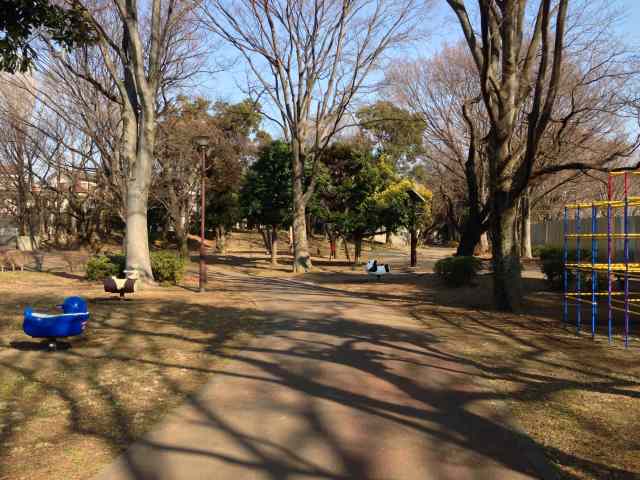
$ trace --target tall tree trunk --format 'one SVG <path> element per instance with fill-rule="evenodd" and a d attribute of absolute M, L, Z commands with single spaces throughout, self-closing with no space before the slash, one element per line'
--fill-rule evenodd
<path fill-rule="evenodd" d="M 357 264 L 356 265 L 360 262 L 362 251 L 362 245 L 363 239 L 361 235 L 355 235 L 354 238 L 354 264 Z"/>
<path fill-rule="evenodd" d="M 489 240 L 487 232 L 484 232 L 481 236 L 479 245 L 480 249 L 480 253 L 484 254 L 489 252 L 490 251 L 490 247 Z"/>
<path fill-rule="evenodd" d="M 76 241 L 78 235 L 77 220 L 75 216 L 69 213 L 68 218 L 69 216 L 69 229 L 68 229 L 71 241 L 71 242 L 75 242 L 75 239 Z"/>
<path fill-rule="evenodd" d="M 484 228 L 478 216 L 471 213 L 464 225 L 460 242 L 457 249 L 456 256 L 472 256 L 478 244 L 480 243 L 481 237 L 484 232 Z"/>
<path fill-rule="evenodd" d="M 520 223 L 521 231 L 520 235 L 521 243 L 521 254 L 523 258 L 530 259 L 533 257 L 532 252 L 531 223 L 531 214 L 530 201 L 528 191 L 526 191 L 521 200 L 521 214 Z"/>
<path fill-rule="evenodd" d="M 515 239 L 515 232 L 517 209 L 509 197 L 509 193 L 502 191 L 495 191 L 494 206 L 491 229 L 492 237 L 492 252 L 494 295 L 495 304 L 497 308 L 508 311 L 520 311 L 522 302 L 521 265 L 520 266 L 519 247 Z"/>
<path fill-rule="evenodd" d="M 125 247 L 126 257 L 126 269 L 137 274 L 138 278 L 143 282 L 153 282 L 153 277 L 149 252 L 148 229 L 147 215 L 148 211 L 148 199 L 151 176 L 152 155 L 154 138 L 155 118 L 145 118 L 142 124 L 142 132 L 138 133 L 135 118 L 133 112 L 126 112 L 123 116 L 124 140 L 124 149 L 132 169 L 127 180 Z"/>
<path fill-rule="evenodd" d="M 519 310 L 522 302 L 520 266 L 520 247 L 514 236 L 520 227 L 516 223 L 518 198 L 530 180 L 540 141 L 551 119 L 562 76 L 565 26 L 569 0 L 547 1 L 540 2 L 535 22 L 536 33 L 523 36 L 521 21 L 526 9 L 527 1 L 479 2 L 480 33 L 476 33 L 470 21 L 465 2 L 460 0 L 446 0 L 458 18 L 478 72 L 482 98 L 487 111 L 490 127 L 488 138 L 489 180 L 491 207 L 491 233 L 494 273 L 494 294 L 497 307 L 506 310 Z M 524 108 L 529 110 L 526 116 L 527 137 L 524 151 L 521 155 L 515 151 L 513 139 L 520 127 L 518 114 Z M 538 57 L 540 62 L 536 72 L 535 62 Z M 525 37 L 529 39 L 528 45 L 522 42 Z M 556 18 L 555 25 L 551 24 L 554 14 Z M 526 89 L 521 87 L 530 82 Z"/>
<path fill-rule="evenodd" d="M 410 231 L 410 267 L 417 267 L 417 251 L 418 237 L 417 232 L 415 228 L 411 228 Z"/>
<path fill-rule="evenodd" d="M 224 254 L 226 253 L 226 238 L 227 234 L 225 226 L 219 226 L 215 229 L 216 235 L 216 249 L 217 253 Z"/>
<path fill-rule="evenodd" d="M 325 236 L 328 237 L 330 250 L 329 257 L 330 260 L 335 260 L 337 256 L 337 237 L 334 231 L 325 224 Z"/>
<path fill-rule="evenodd" d="M 148 191 L 145 186 L 140 185 L 139 177 L 129 181 L 127 196 L 126 246 L 126 269 L 129 271 L 135 271 L 142 281 L 153 281 L 149 251 L 147 218 L 148 198 Z"/>
<path fill-rule="evenodd" d="M 288 230 L 288 246 L 289 254 L 293 254 L 293 228 L 291 225 Z"/>
<path fill-rule="evenodd" d="M 272 240 L 269 235 L 269 232 L 264 228 L 259 226 L 259 230 L 261 234 L 265 248 L 265 253 L 270 254 L 272 249 L 272 245 L 271 244 Z"/>
<path fill-rule="evenodd" d="M 126 267 L 128 271 L 135 271 L 143 281 L 153 280 L 150 261 L 149 250 L 147 217 L 148 197 L 145 189 L 137 184 L 141 183 L 135 179 L 130 181 L 127 196 L 126 248 Z"/>
<path fill-rule="evenodd" d="M 306 218 L 305 222 L 306 222 L 307 235 L 309 239 L 313 239 L 314 238 L 313 231 L 313 222 L 312 215 L 308 212 Z"/>
<path fill-rule="evenodd" d="M 294 139 L 292 143 L 292 160 L 293 182 L 293 247 L 294 252 L 293 271 L 298 273 L 307 271 L 312 267 L 308 244 L 306 226 L 306 201 L 304 193 L 304 160 L 301 155 L 299 139 Z"/>
<path fill-rule="evenodd" d="M 178 220 L 178 221 L 174 223 L 174 228 L 176 239 L 177 244 L 181 255 L 185 258 L 189 257 L 188 242 L 188 237 L 185 224 L 184 226 L 183 218 Z M 166 226 L 163 230 L 163 233 L 167 231 Z"/>
<path fill-rule="evenodd" d="M 110 62 L 104 62 L 119 90 L 122 101 L 121 120 L 123 134 L 121 151 L 128 170 L 126 184 L 126 269 L 135 273 L 142 283 L 153 282 L 149 250 L 148 227 L 147 217 L 148 209 L 148 201 L 156 136 L 156 115 L 157 97 L 162 75 L 160 64 L 165 51 L 162 44 L 163 16 L 160 0 L 149 1 L 151 16 L 144 19 L 150 33 L 148 38 L 141 34 L 137 2 L 118 2 L 118 14 L 122 23 L 121 50 L 122 76 Z M 108 42 L 103 37 L 98 37 L 104 48 Z M 167 13 L 166 21 L 170 21 L 171 13 Z"/>
<path fill-rule="evenodd" d="M 351 263 L 351 259 L 349 251 L 348 243 L 346 238 L 344 236 L 343 238 L 343 243 L 345 254 L 345 256 L 347 260 L 347 262 Z"/>
<path fill-rule="evenodd" d="M 271 262 L 273 265 L 277 265 L 278 250 L 277 249 L 278 240 L 277 227 L 276 225 L 273 225 L 271 229 Z"/>

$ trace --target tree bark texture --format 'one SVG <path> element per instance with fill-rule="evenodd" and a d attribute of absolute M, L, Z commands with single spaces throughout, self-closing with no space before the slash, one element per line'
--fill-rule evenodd
<path fill-rule="evenodd" d="M 225 226 L 219 226 L 215 229 L 216 239 L 216 252 L 222 254 L 226 254 L 226 242 L 227 232 Z"/>
<path fill-rule="evenodd" d="M 125 250 L 126 254 L 126 269 L 137 273 L 138 277 L 144 282 L 153 280 L 149 250 L 147 213 L 148 209 L 148 199 L 151 175 L 152 156 L 148 148 L 148 141 L 153 142 L 153 132 L 150 138 L 145 138 L 144 133 L 138 141 L 142 140 L 139 151 L 135 148 L 136 140 L 131 138 L 135 133 L 136 125 L 132 122 L 124 128 L 131 128 L 129 139 L 125 147 L 129 150 L 128 154 L 132 170 L 127 181 Z"/>
<path fill-rule="evenodd" d="M 304 161 L 301 154 L 299 142 L 295 139 L 292 144 L 293 200 L 293 252 L 294 256 L 293 267 L 293 272 L 300 273 L 308 271 L 312 266 L 308 245 L 306 223 L 306 201 L 304 189 Z"/>
<path fill-rule="evenodd" d="M 485 254 L 490 252 L 490 244 L 487 232 L 485 232 L 481 235 L 480 242 L 478 248 L 478 253 L 481 254 Z"/>
<path fill-rule="evenodd" d="M 479 134 L 476 130 L 476 126 L 470 116 L 468 111 L 469 103 L 465 103 L 462 108 L 463 115 L 469 131 L 470 141 L 467 159 L 465 163 L 465 179 L 467 184 L 468 204 L 469 213 L 464 225 L 456 255 L 461 256 L 473 256 L 475 251 L 483 233 L 486 232 L 486 225 L 484 225 L 484 215 L 481 211 L 481 207 L 486 201 L 483 185 L 483 174 L 477 170 L 477 159 L 480 155 L 479 138 Z"/>
<path fill-rule="evenodd" d="M 361 259 L 362 253 L 362 246 L 363 240 L 362 236 L 358 235 L 357 234 L 354 238 L 354 263 L 355 265 L 359 264 Z"/>
<path fill-rule="evenodd" d="M 271 261 L 272 265 L 277 265 L 278 261 L 278 239 L 277 226 L 273 225 L 271 229 L 271 243 L 270 247 L 271 253 Z"/>
<path fill-rule="evenodd" d="M 345 256 L 347 260 L 347 262 L 351 263 L 351 258 L 350 254 L 347 240 L 343 236 L 343 243 L 345 254 Z"/>
<path fill-rule="evenodd" d="M 261 227 L 259 229 L 265 247 L 265 251 L 267 254 L 271 254 L 272 247 L 271 246 L 271 241 L 272 241 L 269 235 L 269 233 L 265 228 Z"/>
<path fill-rule="evenodd" d="M 519 246 L 516 241 L 516 225 L 517 209 L 509 199 L 507 192 L 496 192 L 494 214 L 491 225 L 492 247 L 492 259 L 494 283 L 494 300 L 497 308 L 510 311 L 520 311 L 522 304 L 522 290 L 521 269 L 519 253 Z"/>
<path fill-rule="evenodd" d="M 521 231 L 520 235 L 521 243 L 521 254 L 523 258 L 528 259 L 533 258 L 532 251 L 531 222 L 531 212 L 529 195 L 527 191 L 523 196 L 521 200 L 521 212 L 520 219 Z"/>
<path fill-rule="evenodd" d="M 418 236 L 418 232 L 413 227 L 410 231 L 410 267 L 417 267 L 417 252 Z"/>
<path fill-rule="evenodd" d="M 188 237 L 184 229 L 180 230 L 176 228 L 176 239 L 179 249 L 180 253 L 183 258 L 187 258 L 189 255 L 188 241 Z"/>
<path fill-rule="evenodd" d="M 481 238 L 485 230 L 479 218 L 475 215 L 471 214 L 467 219 L 463 228 L 461 239 L 456 252 L 456 256 L 472 256 L 481 240 Z"/>

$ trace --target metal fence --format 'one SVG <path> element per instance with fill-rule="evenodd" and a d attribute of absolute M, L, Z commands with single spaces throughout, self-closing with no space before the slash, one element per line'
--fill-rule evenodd
<path fill-rule="evenodd" d="M 0 217 L 0 246 L 3 246 L 15 244 L 18 233 L 18 229 L 16 228 L 12 218 Z"/>
<path fill-rule="evenodd" d="M 533 247 L 546 245 L 562 247 L 563 243 L 563 220 L 532 224 L 532 243 Z M 630 258 L 631 262 L 640 257 L 640 238 L 629 239 Z M 612 233 L 624 234 L 623 216 L 611 217 Z M 612 251 L 615 257 L 620 258 L 624 251 L 624 239 L 614 239 L 612 243 Z M 629 233 L 640 233 L 640 216 L 629 216 Z M 590 216 L 580 220 L 580 232 L 585 233 L 592 233 L 592 220 Z M 599 217 L 597 223 L 597 233 L 607 234 L 607 217 Z M 606 257 L 607 238 L 598 238 L 598 250 L 602 258 Z M 591 239 L 583 237 L 580 241 L 580 247 L 591 251 Z M 569 222 L 569 233 L 577 233 L 576 222 L 572 217 Z M 576 248 L 577 242 L 575 238 L 569 238 L 569 248 Z"/>

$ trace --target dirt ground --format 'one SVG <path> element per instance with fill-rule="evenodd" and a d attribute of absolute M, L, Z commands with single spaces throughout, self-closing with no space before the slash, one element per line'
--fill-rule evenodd
<path fill-rule="evenodd" d="M 5 273 L 0 286 L 0 473 L 0 479 L 88 479 L 189 394 L 195 392 L 208 378 L 207 368 L 218 361 L 217 354 L 229 343 L 242 342 L 242 335 L 253 329 L 252 318 L 237 313 L 231 306 L 240 303 L 251 306 L 251 296 L 218 295 L 213 291 L 202 296 L 193 293 L 194 279 L 184 287 L 154 288 L 135 294 L 133 300 L 121 301 L 108 297 L 99 286 L 80 280 L 61 276 L 57 273 Z M 49 311 L 66 296 L 79 294 L 88 299 L 91 317 L 85 336 L 72 340 L 72 348 L 64 351 L 43 352 L 38 344 L 21 332 L 22 310 L 28 304 L 41 311 Z M 215 281 L 209 286 L 215 291 Z"/>
<path fill-rule="evenodd" d="M 211 277 L 206 295 L 194 294 L 196 263 L 192 263 L 182 286 L 151 288 L 124 302 L 108 298 L 99 285 L 84 282 L 78 272 L 71 273 L 59 256 L 49 255 L 44 272 L 1 273 L 0 335 L 0 479 L 88 478 L 211 377 L 209 367 L 221 361 L 225 345 L 241 345 L 263 319 L 246 312 L 261 310 L 251 291 L 225 289 L 218 271 L 264 277 L 291 277 L 286 258 L 278 268 L 270 266 L 258 236 L 235 235 L 226 254 L 209 257 Z M 418 270 L 407 269 L 407 258 L 398 251 L 379 249 L 364 254 L 390 263 L 397 274 L 376 282 L 343 261 L 328 262 L 324 244 L 316 244 L 315 271 L 298 279 L 354 295 L 366 302 L 393 302 L 439 340 L 433 356 L 471 366 L 481 372 L 477 380 L 495 392 L 487 401 L 508 405 L 515 423 L 545 449 L 548 460 L 556 466 L 560 478 L 640 478 L 640 379 L 639 344 L 636 336 L 626 351 L 617 337 L 611 347 L 604 337 L 577 336 L 573 329 L 560 325 L 560 297 L 548 291 L 534 266 L 525 272 L 526 312 L 519 315 L 499 313 L 491 308 L 490 276 L 482 275 L 476 286 L 454 289 L 443 287 L 430 271 L 434 262 L 452 251 L 444 249 L 422 249 Z M 41 352 L 21 331 L 21 310 L 27 305 L 48 310 L 66 295 L 79 293 L 88 298 L 92 315 L 86 337 L 73 341 L 72 349 L 53 353 Z"/>
<path fill-rule="evenodd" d="M 376 290 L 382 300 L 392 291 L 392 297 L 405 297 L 404 308 L 429 331 L 437 335 L 440 342 L 436 357 L 471 365 L 483 372 L 478 381 L 492 387 L 496 394 L 491 401 L 508 403 L 515 423 L 546 449 L 548 460 L 557 466 L 559 478 L 640 478 L 640 345 L 636 336 L 632 339 L 629 349 L 625 350 L 619 335 L 614 338 L 614 344 L 610 347 L 605 336 L 599 334 L 593 342 L 589 334 L 575 335 L 574 325 L 565 328 L 560 324 L 560 295 L 546 291 L 545 283 L 537 278 L 525 278 L 527 293 L 526 313 L 518 315 L 496 312 L 491 307 L 491 288 L 489 275 L 480 279 L 477 286 L 446 290 L 432 275 L 426 274 L 393 288 L 390 281 L 364 285 L 352 281 L 347 277 L 333 279 L 317 278 L 324 285 L 371 293 Z"/>

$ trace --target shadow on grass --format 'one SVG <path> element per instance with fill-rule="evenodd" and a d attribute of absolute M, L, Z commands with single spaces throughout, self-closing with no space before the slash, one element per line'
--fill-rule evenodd
<path fill-rule="evenodd" d="M 22 351 L 43 351 L 48 352 L 50 351 L 49 344 L 47 341 L 12 341 L 9 345 L 11 348 Z M 64 341 L 56 341 L 56 350 L 66 350 L 71 348 L 71 343 Z"/>
<path fill-rule="evenodd" d="M 260 269 L 273 271 L 273 267 L 269 262 L 268 256 L 261 252 L 261 255 L 253 257 L 246 257 L 234 252 L 227 254 L 212 254 L 206 255 L 205 260 L 209 266 L 214 266 L 216 265 L 247 269 Z M 279 265 L 284 266 L 291 265 L 291 257 L 284 257 L 279 257 Z M 192 255 L 190 259 L 192 263 L 197 265 L 199 261 L 199 255 Z"/>
<path fill-rule="evenodd" d="M 166 471 L 167 453 L 174 452 L 205 458 L 214 467 L 235 466 L 262 478 L 281 479 L 296 477 L 373 479 L 373 467 L 386 447 L 384 430 L 402 429 L 412 439 L 432 445 L 436 452 L 463 451 L 472 470 L 493 462 L 519 473 L 546 478 L 523 452 L 541 450 L 541 445 L 507 426 L 500 412 L 477 413 L 477 403 L 506 401 L 507 394 L 463 387 L 474 378 L 505 379 L 519 386 L 515 394 L 529 402 L 543 402 L 551 392 L 581 390 L 638 399 L 639 393 L 628 389 L 639 384 L 606 371 L 598 370 L 598 381 L 568 381 L 555 375 L 533 374 L 521 368 L 523 360 L 544 361 L 545 348 L 518 335 L 519 323 L 496 323 L 486 311 L 442 314 L 443 301 L 437 292 L 424 292 L 431 301 L 386 293 L 356 292 L 298 281 L 211 274 L 219 293 L 249 291 L 279 300 L 288 310 L 266 303 L 258 309 L 232 305 L 217 306 L 172 299 L 138 301 L 129 305 L 92 303 L 93 314 L 87 337 L 74 343 L 70 351 L 51 353 L 0 348 L 0 372 L 15 379 L 3 392 L 2 402 L 20 410 L 22 417 L 12 416 L 5 408 L 0 433 L 0 479 L 14 475 L 6 445 L 20 440 L 16 427 L 38 420 L 38 406 L 53 399 L 66 414 L 64 431 L 54 431 L 46 440 L 58 448 L 72 437 L 97 442 L 116 453 L 141 437 L 147 427 L 178 401 L 186 398 L 211 436 L 223 442 L 199 446 L 143 440 L 125 454 L 124 461 L 132 479 L 160 478 Z M 524 350 L 514 352 L 508 366 L 475 360 L 446 347 L 437 331 L 367 321 L 368 307 L 364 300 L 384 300 L 401 303 L 419 318 L 436 316 L 461 336 L 483 334 L 487 342 L 501 342 L 504 337 L 520 344 Z M 196 394 L 198 385 L 216 375 L 219 381 L 242 386 L 244 398 L 259 402 L 258 412 L 228 411 Z M 637 473 L 578 457 L 554 448 L 548 454 L 576 471 L 598 478 L 631 478 Z M 368 450 L 357 450 L 346 440 L 341 422 L 327 414 L 326 404 L 334 405 L 380 434 L 367 437 Z M 245 422 L 269 417 L 277 412 L 295 419 L 295 430 L 286 435 L 270 435 L 274 425 L 253 432 Z M 432 478 L 453 478 L 446 455 L 429 465 Z M 336 461 L 329 464 L 319 463 L 306 453 L 306 444 L 320 445 Z M 240 348 L 226 342 L 244 330 L 251 330 L 259 339 Z M 336 307 L 363 302 L 361 321 L 346 317 Z M 357 385 L 381 385 L 393 395 L 387 398 Z M 306 308 L 316 303 L 330 302 L 329 310 Z M 234 368 L 221 368 L 218 359 L 233 361 Z M 142 428 L 137 420 L 140 415 L 153 418 Z M 297 399 L 293 402 L 272 394 L 274 390 Z M 560 370 L 573 367 L 567 363 L 549 365 Z M 346 374 L 350 381 L 336 381 Z"/>
<path fill-rule="evenodd" d="M 83 281 L 87 281 L 85 275 L 76 274 L 62 271 L 52 270 L 50 270 L 46 273 L 50 273 L 52 275 L 62 278 L 66 279 Z"/>

